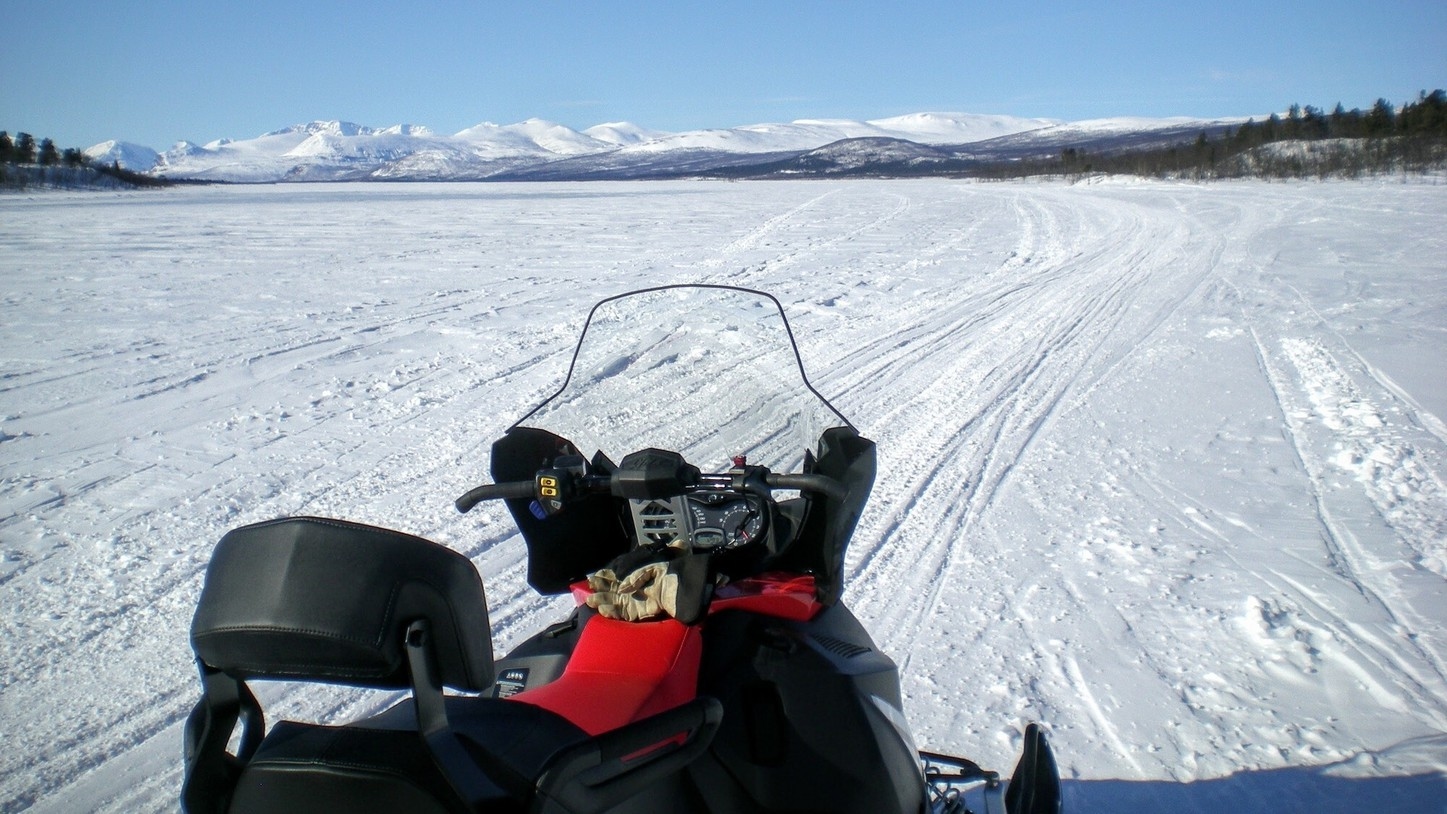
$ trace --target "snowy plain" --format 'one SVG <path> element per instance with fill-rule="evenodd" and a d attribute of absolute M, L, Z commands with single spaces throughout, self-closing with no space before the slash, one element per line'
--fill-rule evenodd
<path fill-rule="evenodd" d="M 727 282 L 769 290 L 785 303 L 812 379 L 881 449 L 876 489 L 848 554 L 845 599 L 903 671 L 906 711 L 921 745 L 1009 771 L 1027 719 L 1050 727 L 1072 811 L 1286 812 L 1447 811 L 1447 185 L 1393 180 L 1288 184 L 852 182 L 298 185 L 0 196 L 0 735 L 0 812 L 177 811 L 182 721 L 199 692 L 186 635 L 210 549 L 228 527 L 291 513 L 330 515 L 399 528 L 465 552 L 484 574 L 500 652 L 567 611 L 568 599 L 536 597 L 524 583 L 523 547 L 497 506 L 457 515 L 451 499 L 485 479 L 490 441 L 559 383 L 588 305 L 606 295 L 667 282 Z M 280 715 L 325 721 L 375 710 L 393 697 L 281 685 L 262 696 Z"/>

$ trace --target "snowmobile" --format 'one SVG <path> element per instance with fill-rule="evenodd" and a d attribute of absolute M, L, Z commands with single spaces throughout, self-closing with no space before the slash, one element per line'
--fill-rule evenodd
<path fill-rule="evenodd" d="M 842 600 L 846 548 L 875 476 L 875 448 L 809 381 L 781 304 L 770 294 L 726 285 L 658 287 L 605 299 L 590 311 L 562 387 L 509 428 L 491 448 L 491 480 L 455 500 L 463 513 L 488 500 L 503 500 L 527 547 L 527 582 L 542 595 L 573 595 L 574 611 L 495 660 L 483 583 L 471 560 L 448 548 L 401 532 L 321 517 L 290 517 L 245 526 L 226 533 L 212 554 L 190 633 L 203 693 L 185 725 L 183 809 L 191 814 L 534 812 L 538 814 L 805 812 L 880 814 L 1046 813 L 1062 810 L 1057 766 L 1042 728 L 1028 724 L 1021 758 L 1009 782 L 971 761 L 917 749 L 904 714 L 899 672 Z M 283 720 L 268 726 L 251 684 L 261 680 L 332 683 L 410 693 L 380 714 L 332 726 Z"/>

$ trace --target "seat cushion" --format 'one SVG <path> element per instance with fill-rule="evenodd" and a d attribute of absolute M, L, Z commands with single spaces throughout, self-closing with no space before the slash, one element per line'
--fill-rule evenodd
<path fill-rule="evenodd" d="M 417 728 L 413 701 L 407 700 L 376 716 L 346 726 L 323 726 L 283 721 L 274 726 L 239 778 L 230 810 L 234 814 L 294 814 L 345 811 L 360 814 L 438 814 L 467 811 L 437 767 Z M 449 697 L 446 701 L 450 726 L 482 770 L 513 797 L 518 812 L 525 811 L 535 783 L 548 759 L 559 750 L 584 740 L 588 735 L 559 715 L 538 707 L 485 698 Z"/>
<path fill-rule="evenodd" d="M 371 814 L 405 811 L 415 814 L 460 814 L 466 810 L 435 765 L 419 733 L 346 727 L 327 727 L 281 722 L 274 728 L 239 778 L 229 810 L 233 814 L 299 814 L 329 811 Z"/>

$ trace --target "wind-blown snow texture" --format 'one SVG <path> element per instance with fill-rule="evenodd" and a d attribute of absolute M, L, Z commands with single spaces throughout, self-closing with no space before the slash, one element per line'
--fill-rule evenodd
<path fill-rule="evenodd" d="M 922 745 L 1009 770 L 1025 720 L 1045 720 L 1057 745 L 1072 811 L 1442 811 L 1447 788 L 1447 236 L 1447 187 L 1393 183 L 1187 185 L 1132 182 L 1085 185 L 861 182 L 301 186 L 0 197 L 0 542 L 0 653 L 0 810 L 131 812 L 176 810 L 183 719 L 199 691 L 186 639 L 210 547 L 228 527 L 294 512 L 341 516 L 428 536 L 467 554 L 483 573 L 502 651 L 566 610 L 567 600 L 536 598 L 524 584 L 523 547 L 495 505 L 459 517 L 450 500 L 485 477 L 489 442 L 559 381 L 587 305 L 604 294 L 673 281 L 731 282 L 771 290 L 786 303 L 815 383 L 881 446 L 878 486 L 849 554 L 846 599 L 904 671 L 907 712 Z M 394 697 L 282 685 L 263 696 L 285 716 L 325 720 L 378 709 Z"/>

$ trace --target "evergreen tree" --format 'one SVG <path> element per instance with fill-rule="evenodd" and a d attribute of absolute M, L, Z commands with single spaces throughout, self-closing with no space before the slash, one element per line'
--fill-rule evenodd
<path fill-rule="evenodd" d="M 8 163 L 12 163 L 14 159 L 14 143 L 9 135 L 8 131 L 0 131 L 0 164 Z"/>
<path fill-rule="evenodd" d="M 1393 105 L 1384 98 L 1379 98 L 1364 119 L 1365 135 L 1370 136 L 1381 136 L 1390 135 L 1395 125 L 1395 111 Z"/>
<path fill-rule="evenodd" d="M 1330 116 L 1328 124 L 1328 136 L 1335 138 L 1356 138 L 1361 137 L 1363 130 L 1361 121 L 1362 115 L 1360 109 L 1354 109 L 1350 112 L 1346 111 L 1340 101 Z"/>
<path fill-rule="evenodd" d="M 13 151 L 13 163 L 34 163 L 36 146 L 33 135 L 21 131 L 17 136 Z"/>
<path fill-rule="evenodd" d="M 1231 149 L 1238 152 L 1252 148 L 1260 143 L 1261 133 L 1261 126 L 1252 118 L 1237 129 L 1231 140 Z"/>
<path fill-rule="evenodd" d="M 1322 111 L 1318 108 L 1309 105 L 1304 108 L 1302 120 L 1302 136 L 1311 139 L 1318 139 L 1326 137 L 1328 133 L 1328 123 Z"/>
<path fill-rule="evenodd" d="M 1265 125 L 1263 137 L 1266 142 L 1276 141 L 1282 137 L 1282 124 L 1279 115 L 1273 113 L 1268 119 Z"/>
<path fill-rule="evenodd" d="M 1429 95 L 1424 91 L 1420 92 L 1417 102 L 1404 105 L 1399 116 L 1399 130 L 1406 135 L 1420 137 L 1426 136 L 1439 137 L 1447 136 L 1447 93 L 1438 88 Z"/>
<path fill-rule="evenodd" d="M 60 153 L 51 138 L 44 138 L 40 144 L 38 163 L 44 166 L 52 166 L 60 163 Z"/>
<path fill-rule="evenodd" d="M 1290 139 L 1300 138 L 1302 134 L 1302 112 L 1299 104 L 1293 103 L 1289 109 L 1287 118 L 1280 131 L 1283 138 Z"/>

